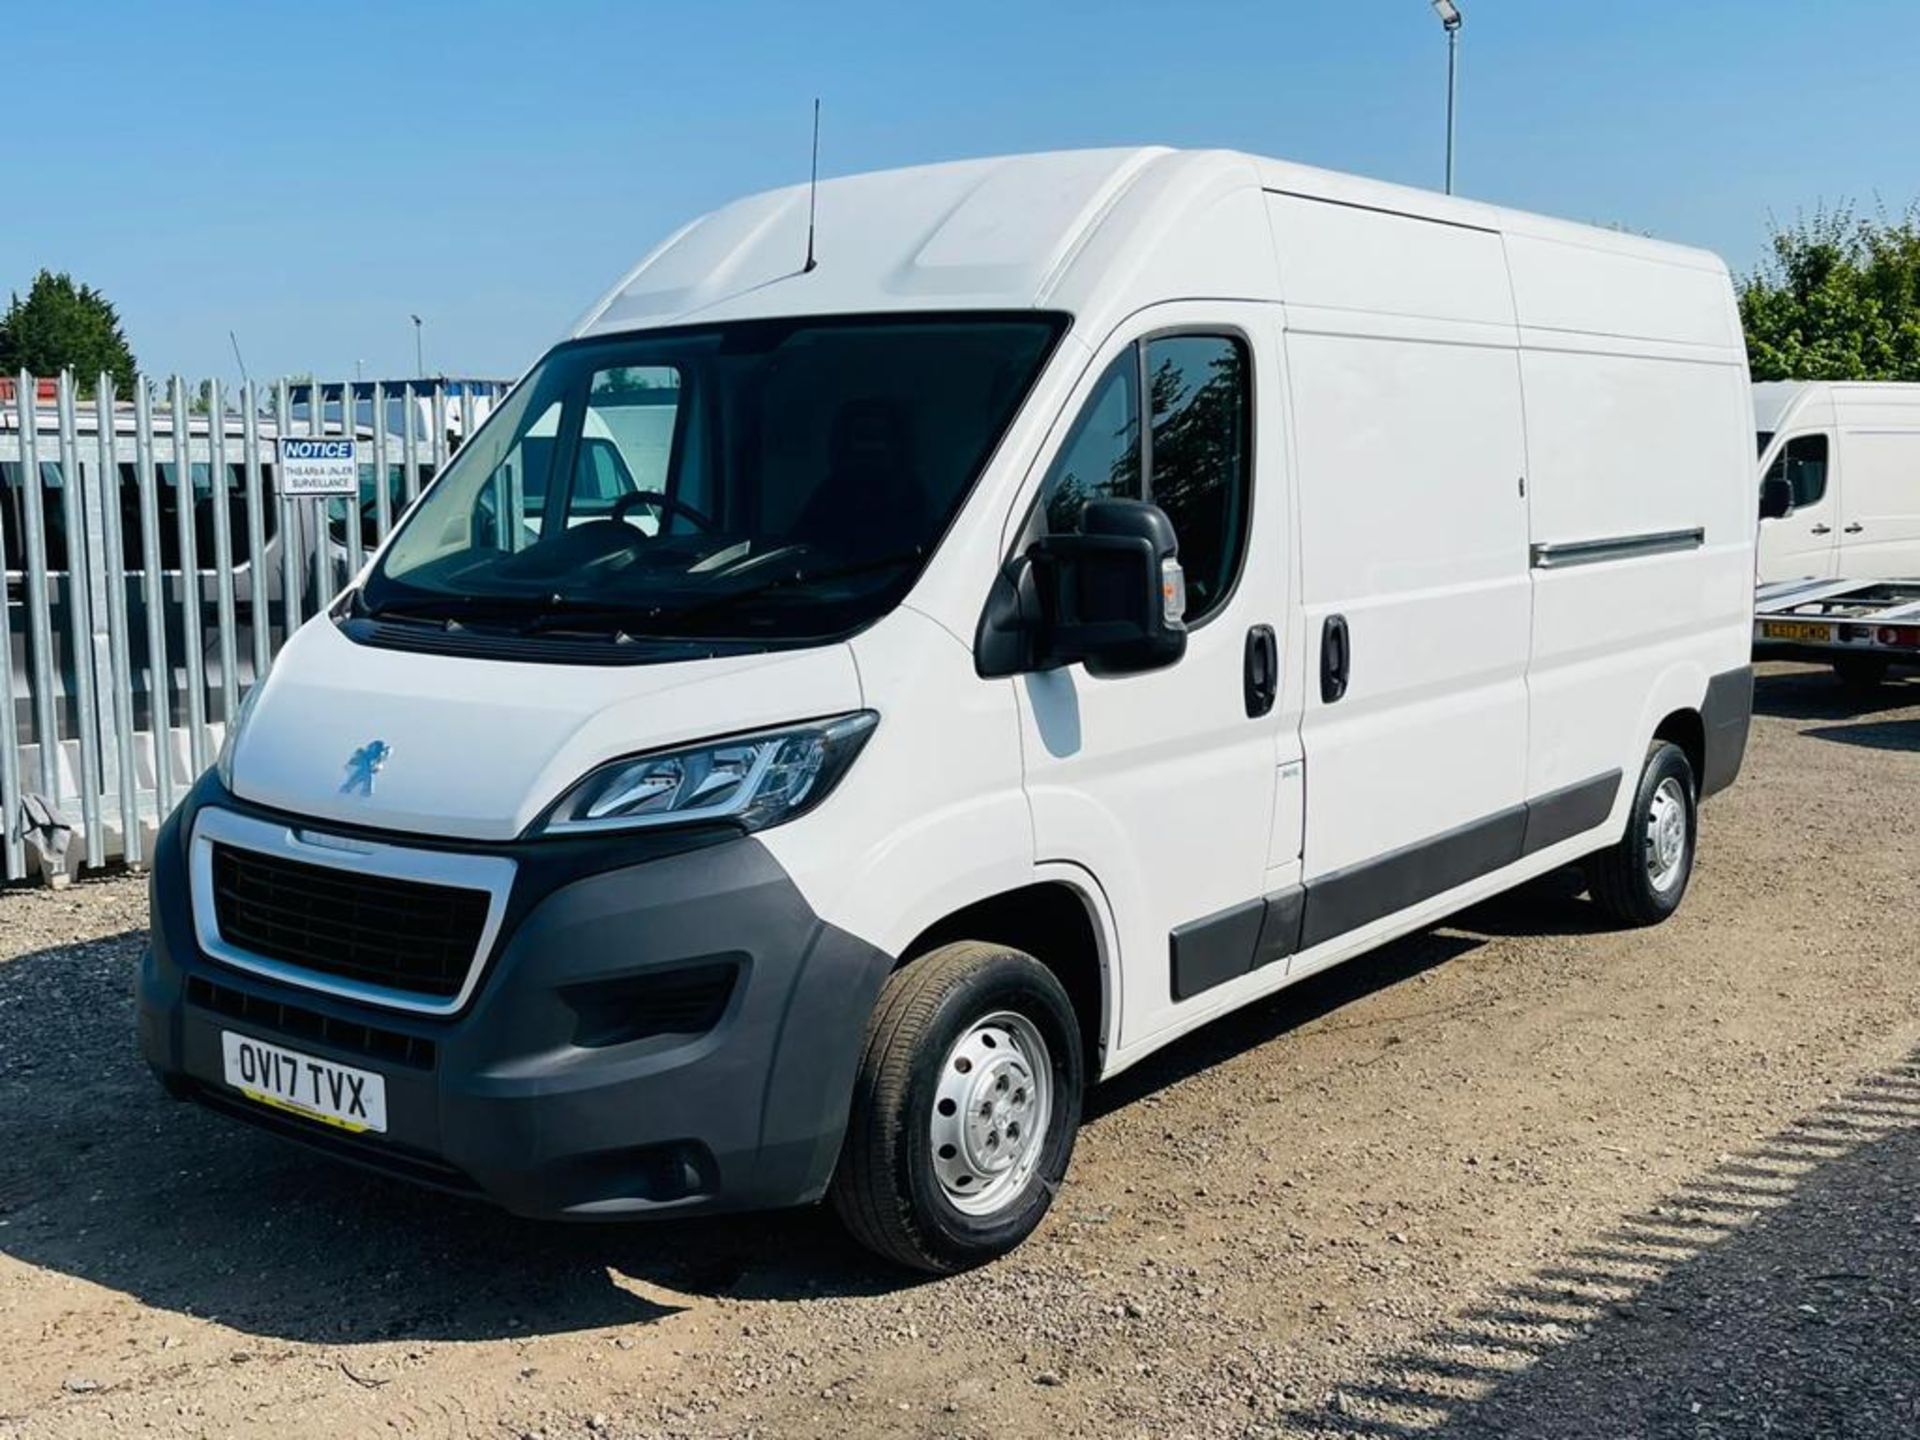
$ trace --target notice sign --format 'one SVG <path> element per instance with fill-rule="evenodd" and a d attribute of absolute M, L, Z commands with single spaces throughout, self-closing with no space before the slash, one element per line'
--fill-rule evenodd
<path fill-rule="evenodd" d="M 359 470 L 356 443 L 352 438 L 282 437 L 278 440 L 277 492 L 286 497 L 357 495 L 359 488 Z"/>

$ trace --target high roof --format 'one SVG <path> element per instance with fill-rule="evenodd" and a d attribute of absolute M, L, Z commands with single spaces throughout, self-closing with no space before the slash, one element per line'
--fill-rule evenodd
<path fill-rule="evenodd" d="M 576 335 L 602 334 L 687 322 L 780 315 L 945 309 L 1127 310 L 1167 295 L 1277 299 L 1279 286 L 1262 191 L 1280 191 L 1724 273 L 1721 263 L 1708 253 L 1347 175 L 1225 151 L 1179 151 L 1150 147 L 1056 152 L 955 162 L 823 180 L 817 196 L 816 268 L 806 271 L 809 188 L 802 184 L 744 198 L 691 222 L 652 252 L 580 321 Z"/>

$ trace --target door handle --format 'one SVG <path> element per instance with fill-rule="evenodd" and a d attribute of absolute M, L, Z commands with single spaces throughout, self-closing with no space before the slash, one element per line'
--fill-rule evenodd
<path fill-rule="evenodd" d="M 1824 535 L 1831 533 L 1831 527 L 1823 523 L 1813 525 L 1810 529 L 1810 533 L 1817 536 Z"/>
<path fill-rule="evenodd" d="M 1331 704 L 1341 699 L 1348 688 L 1350 668 L 1350 638 L 1348 625 L 1343 615 L 1334 614 L 1327 617 L 1323 625 L 1321 648 L 1321 695 L 1324 703 Z"/>
<path fill-rule="evenodd" d="M 1848 524 L 1844 528 L 1844 533 L 1853 534 L 1861 533 L 1866 527 L 1862 524 L 1858 522 Z"/>
<path fill-rule="evenodd" d="M 1249 718 L 1258 718 L 1270 712 L 1276 700 L 1278 681 L 1278 648 L 1274 630 L 1269 625 L 1259 624 L 1249 628 L 1246 639 L 1243 684 L 1246 713 Z"/>

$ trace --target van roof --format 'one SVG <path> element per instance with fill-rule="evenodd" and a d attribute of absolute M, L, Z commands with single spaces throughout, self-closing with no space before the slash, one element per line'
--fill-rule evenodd
<path fill-rule="evenodd" d="M 817 191 L 817 268 L 806 272 L 809 187 L 800 184 L 743 198 L 692 221 L 651 252 L 584 316 L 573 332 L 581 336 L 700 321 L 794 315 L 926 310 L 1050 308 L 1075 312 L 1115 305 L 1121 313 L 1165 297 L 1274 298 L 1274 260 L 1260 192 L 1277 191 L 1725 274 L 1723 262 L 1707 252 L 1239 152 L 1141 148 L 1054 152 L 952 162 L 824 180 Z"/>
<path fill-rule="evenodd" d="M 1920 383 L 1877 381 L 1823 381 L 1789 380 L 1754 383 L 1752 387 L 1758 430 L 1777 431 L 1796 418 L 1813 425 L 1894 423 L 1906 426 L 1920 425 Z"/>

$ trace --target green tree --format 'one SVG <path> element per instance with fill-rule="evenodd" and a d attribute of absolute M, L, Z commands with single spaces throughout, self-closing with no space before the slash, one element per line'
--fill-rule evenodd
<path fill-rule="evenodd" d="M 1768 258 L 1740 284 L 1738 297 L 1754 379 L 1920 380 L 1920 211 L 1912 208 L 1898 217 L 1861 218 L 1849 207 L 1819 210 L 1773 232 Z"/>
<path fill-rule="evenodd" d="M 71 367 L 83 391 L 90 394 L 101 372 L 111 375 L 120 394 L 132 392 L 136 365 L 114 307 L 101 293 L 87 285 L 77 285 L 69 274 L 42 270 L 35 278 L 24 300 L 16 292 L 0 323 L 0 373 L 11 375 L 23 370 L 45 378 Z"/>

